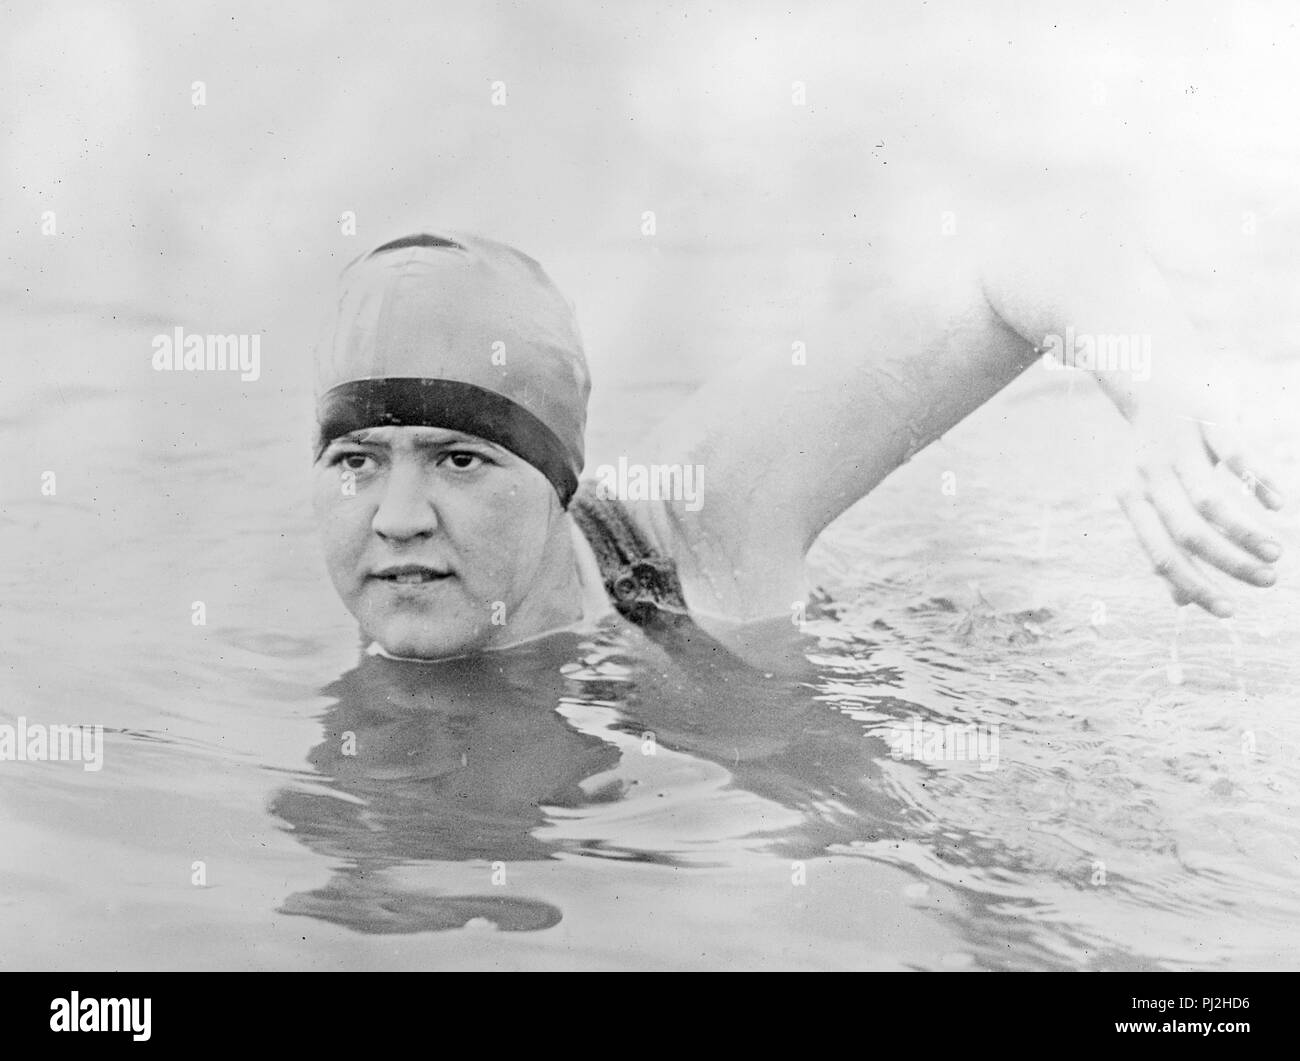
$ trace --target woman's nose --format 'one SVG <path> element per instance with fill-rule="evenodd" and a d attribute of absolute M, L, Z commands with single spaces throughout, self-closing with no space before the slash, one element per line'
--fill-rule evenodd
<path fill-rule="evenodd" d="M 419 467 L 399 461 L 389 473 L 380 502 L 372 520 L 372 529 L 381 537 L 399 541 L 430 535 L 437 529 L 438 522 L 429 485 Z"/>

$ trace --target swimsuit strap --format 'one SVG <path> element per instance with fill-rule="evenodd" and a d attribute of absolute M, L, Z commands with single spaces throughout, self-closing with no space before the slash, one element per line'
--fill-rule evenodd
<path fill-rule="evenodd" d="M 583 480 L 569 507 L 569 511 L 592 547 L 608 594 L 616 610 L 631 622 L 644 626 L 658 617 L 685 616 L 688 610 L 674 560 L 655 550 L 632 518 L 626 503 L 600 496 L 594 480 Z"/>

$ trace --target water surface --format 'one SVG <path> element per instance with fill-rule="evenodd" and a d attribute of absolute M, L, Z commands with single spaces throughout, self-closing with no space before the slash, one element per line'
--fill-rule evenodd
<path fill-rule="evenodd" d="M 417 665 L 367 656 L 327 581 L 308 517 L 309 397 L 301 377 L 269 356 L 265 386 L 150 372 L 146 355 L 154 319 L 65 307 L 10 316 L 44 369 L 0 413 L 8 454 L 2 515 L 0 719 L 105 725 L 105 768 L 94 774 L 71 764 L 0 763 L 0 964 L 10 968 L 1179 968 L 1293 966 L 1300 947 L 1297 678 L 1296 514 L 1288 510 L 1275 524 L 1291 549 L 1274 592 L 1240 591 L 1232 624 L 1172 609 L 1110 499 L 1125 444 L 1113 413 L 1084 384 L 1035 370 L 900 472 L 831 529 L 812 555 L 819 593 L 801 629 L 784 618 L 751 628 L 739 656 L 704 638 L 662 644 L 627 626 L 551 638 L 483 664 Z M 916 720 L 1000 727 L 998 769 L 892 759 L 890 728 Z M 654 385 L 602 389 L 636 429 L 691 382 L 668 375 Z M 1266 365 L 1278 407 L 1268 452 L 1293 480 L 1297 452 L 1282 415 L 1295 366 L 1281 357 Z M 600 430 L 590 445 L 593 464 L 616 443 Z M 270 330 L 263 349 L 285 349 L 295 335 Z M 41 495 L 41 473 L 57 472 L 57 494 Z"/>

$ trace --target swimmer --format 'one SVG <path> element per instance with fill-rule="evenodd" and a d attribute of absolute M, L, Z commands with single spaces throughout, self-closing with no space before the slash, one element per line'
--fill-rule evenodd
<path fill-rule="evenodd" d="M 1133 474 L 1118 498 L 1146 554 L 1175 601 L 1227 618 L 1232 606 L 1202 564 L 1257 588 L 1273 585 L 1280 545 L 1259 520 L 1257 508 L 1280 508 L 1283 498 L 1235 433 L 1233 401 L 1212 381 L 1215 367 L 1151 261 L 1139 251 L 1078 232 L 1049 240 L 1031 223 L 993 229 L 980 251 L 900 261 L 889 282 L 857 295 L 832 292 L 835 309 L 809 343 L 805 365 L 744 362 L 712 378 L 628 456 L 629 466 L 674 465 L 702 469 L 697 501 L 615 499 L 594 480 L 582 481 L 589 377 L 573 308 L 534 260 L 504 244 L 462 232 L 417 233 L 377 246 L 345 269 L 334 337 L 319 352 L 314 506 L 332 582 L 376 654 L 431 662 L 496 650 L 599 622 L 612 612 L 666 637 L 686 638 L 784 614 L 809 594 L 803 560 L 823 529 L 888 475 L 1006 386 L 1064 335 L 1121 331 L 1148 337 L 1156 371 L 1140 376 L 1100 369 L 1093 374 L 1132 431 Z M 1214 473 L 1220 464 L 1245 483 L 1245 490 Z M 1066 238 L 1075 252 L 1042 254 Z"/>

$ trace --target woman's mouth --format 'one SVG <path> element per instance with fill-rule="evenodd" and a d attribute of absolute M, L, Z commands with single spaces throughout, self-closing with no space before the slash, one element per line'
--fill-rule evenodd
<path fill-rule="evenodd" d="M 451 577 L 451 573 L 424 565 L 412 564 L 387 566 L 374 572 L 370 577 L 397 585 L 420 585 L 439 581 Z"/>

